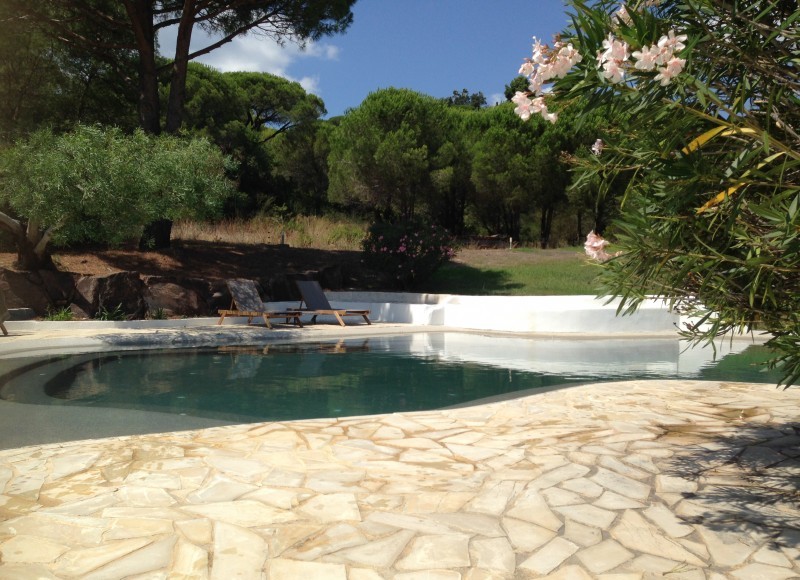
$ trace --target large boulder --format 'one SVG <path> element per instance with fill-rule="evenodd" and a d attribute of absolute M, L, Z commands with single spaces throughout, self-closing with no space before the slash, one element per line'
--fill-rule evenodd
<path fill-rule="evenodd" d="M 128 319 L 143 319 L 147 311 L 147 304 L 144 298 L 145 289 L 144 283 L 137 272 L 119 272 L 103 276 L 81 276 L 76 283 L 76 291 L 86 306 L 85 310 L 91 317 L 97 317 L 98 313 L 107 312 L 120 312 Z"/>
<path fill-rule="evenodd" d="M 22 272 L 0 268 L 0 274 L 9 286 L 9 290 L 5 291 L 6 304 L 8 308 L 32 308 L 37 316 L 46 316 L 53 307 L 53 302 L 38 271 Z"/>
<path fill-rule="evenodd" d="M 143 281 L 145 288 L 144 298 L 151 317 L 156 311 L 161 311 L 168 316 L 207 316 L 212 313 L 212 288 L 210 283 L 204 279 L 158 276 L 143 276 Z"/>

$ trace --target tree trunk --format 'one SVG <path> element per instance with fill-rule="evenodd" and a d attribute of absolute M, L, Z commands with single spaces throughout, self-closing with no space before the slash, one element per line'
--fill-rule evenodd
<path fill-rule="evenodd" d="M 551 206 L 542 207 L 542 212 L 540 224 L 540 245 L 541 249 L 545 249 L 549 246 L 549 242 L 551 235 L 553 218 L 554 216 L 554 208 Z"/>
<path fill-rule="evenodd" d="M 33 246 L 24 235 L 16 238 L 17 252 L 17 260 L 15 265 L 18 269 L 26 271 L 47 270 L 57 270 L 57 269 L 48 250 L 38 253 L 36 252 Z"/>
<path fill-rule="evenodd" d="M 188 66 L 188 58 L 195 15 L 195 0 L 185 0 L 180 20 L 170 83 L 169 99 L 167 107 L 166 132 L 173 134 L 178 132 L 182 124 L 183 109 L 186 97 L 186 81 Z"/>
<path fill-rule="evenodd" d="M 155 134 L 160 134 L 160 105 L 158 89 L 158 73 L 157 75 L 153 3 L 149 0 L 124 0 L 125 7 L 131 22 L 136 41 L 139 58 L 139 118 L 141 127 L 146 133 Z"/>
<path fill-rule="evenodd" d="M 172 220 L 166 219 L 159 219 L 145 226 L 144 231 L 140 240 L 139 247 L 141 251 L 155 250 L 169 248 L 171 244 L 170 240 L 171 236 L 171 231 L 173 224 Z"/>

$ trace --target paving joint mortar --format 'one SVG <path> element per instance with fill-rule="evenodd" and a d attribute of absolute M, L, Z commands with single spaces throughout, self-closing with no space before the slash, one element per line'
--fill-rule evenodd
<path fill-rule="evenodd" d="M 326 578 L 346 580 L 395 579 L 591 578 L 770 579 L 800 578 L 800 507 L 796 498 L 800 476 L 800 389 L 779 390 L 774 385 L 662 379 L 586 385 L 477 406 L 436 411 L 242 425 L 41 445 L 0 451 L 0 578 Z M 124 346 L 201 344 L 209 328 L 150 330 L 103 329 L 17 333 L 1 344 L 3 353 L 36 345 L 42 349 Z M 315 327 L 300 331 L 226 327 L 214 329 L 233 344 L 262 340 L 270 331 L 272 340 L 318 339 L 362 336 L 363 330 Z M 406 325 L 376 325 L 368 333 L 416 331 Z"/>

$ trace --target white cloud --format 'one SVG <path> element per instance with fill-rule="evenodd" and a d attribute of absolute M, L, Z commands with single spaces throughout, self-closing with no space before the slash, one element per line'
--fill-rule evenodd
<path fill-rule="evenodd" d="M 288 79 L 299 83 L 307 93 L 311 93 L 320 96 L 319 77 L 316 76 L 312 77 L 306 76 L 296 80 L 294 79 Z"/>
<path fill-rule="evenodd" d="M 505 102 L 506 98 L 504 93 L 494 93 L 489 96 L 488 104 L 492 106 Z"/>
<path fill-rule="evenodd" d="M 195 60 L 213 67 L 223 72 L 242 71 L 267 72 L 300 83 L 306 91 L 316 94 L 320 94 L 319 77 L 306 76 L 299 78 L 294 77 L 290 71 L 292 64 L 300 58 L 313 58 L 325 60 L 337 60 L 339 56 L 339 48 L 332 44 L 326 43 L 308 42 L 305 48 L 301 48 L 297 43 L 288 41 L 282 46 L 272 39 L 261 35 L 252 34 L 241 36 L 209 53 Z M 170 56 L 173 49 L 177 32 L 174 26 L 161 31 L 159 38 L 163 55 Z M 198 50 L 214 41 L 200 29 L 195 29 L 193 33 L 192 50 Z"/>

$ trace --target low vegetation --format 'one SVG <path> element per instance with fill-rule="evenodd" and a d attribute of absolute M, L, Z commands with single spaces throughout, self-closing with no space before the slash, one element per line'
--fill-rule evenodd
<path fill-rule="evenodd" d="M 331 250 L 360 251 L 362 241 L 366 235 L 368 223 L 354 218 L 330 216 L 297 216 L 291 217 L 269 216 L 259 216 L 252 219 L 231 218 L 213 222 L 179 221 L 173 227 L 173 237 L 178 240 L 252 244 L 264 244 L 275 245 L 283 243 L 292 247 Z"/>
<path fill-rule="evenodd" d="M 598 293 L 596 278 L 600 269 L 595 265 L 587 262 L 582 252 L 574 249 L 556 250 L 525 249 L 509 250 L 484 250 L 462 249 L 454 261 L 443 266 L 425 283 L 419 286 L 418 291 L 431 293 L 473 295 L 593 295 Z"/>
<path fill-rule="evenodd" d="M 595 280 L 600 270 L 597 264 L 589 262 L 580 248 L 565 248 L 545 250 L 535 248 L 499 249 L 479 249 L 467 243 L 455 243 L 455 254 L 450 256 L 450 246 L 446 245 L 445 250 L 436 254 L 435 267 L 425 262 L 416 271 L 427 276 L 403 279 L 397 288 L 421 292 L 451 294 L 486 295 L 594 295 L 599 289 Z M 394 250 L 401 248 L 402 233 L 393 237 L 383 230 L 370 232 L 367 222 L 344 216 L 301 216 L 285 219 L 264 216 L 251 219 L 231 219 L 212 222 L 177 221 L 173 230 L 174 239 L 183 241 L 275 246 L 282 242 L 293 248 L 361 252 L 367 242 L 379 250 L 387 244 L 375 245 L 381 235 L 387 240 L 391 237 Z M 385 258 L 388 253 L 376 253 L 385 260 L 376 260 L 374 251 L 364 255 L 363 265 L 382 271 L 409 271 L 415 266 L 407 259 L 401 264 Z M 441 243 L 425 245 L 442 249 L 443 240 L 436 239 Z M 427 240 L 436 237 L 428 232 Z M 397 251 L 389 256 L 397 258 Z"/>

